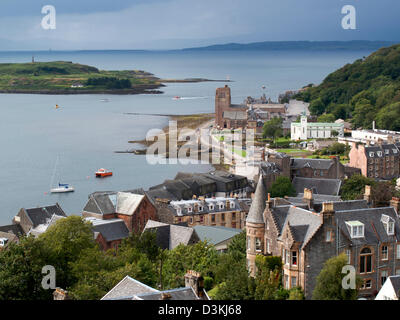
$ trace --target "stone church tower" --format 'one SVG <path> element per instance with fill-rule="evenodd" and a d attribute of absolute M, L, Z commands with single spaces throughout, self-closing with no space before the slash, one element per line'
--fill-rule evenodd
<path fill-rule="evenodd" d="M 266 190 L 262 177 L 262 174 L 260 176 L 252 203 L 246 220 L 247 246 L 246 252 L 247 262 L 247 267 L 249 272 L 251 276 L 254 276 L 256 271 L 255 265 L 255 261 L 256 255 L 264 253 L 264 246 L 265 224 L 263 216 L 264 210 L 265 210 L 267 197 Z"/>
<path fill-rule="evenodd" d="M 231 103 L 231 91 L 230 89 L 226 84 L 225 87 L 216 89 L 215 104 L 215 122 L 216 126 L 220 126 L 220 128 L 224 128 L 224 124 L 223 115 L 224 111 L 226 111 L 230 109 Z"/>

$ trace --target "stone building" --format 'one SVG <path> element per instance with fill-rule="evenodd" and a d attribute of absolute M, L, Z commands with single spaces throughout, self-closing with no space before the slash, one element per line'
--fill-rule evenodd
<path fill-rule="evenodd" d="M 228 198 L 222 197 L 206 198 L 202 197 L 196 198 L 196 197 L 191 200 L 167 201 L 158 200 L 159 211 L 158 209 L 160 221 L 164 223 L 175 224 L 185 223 L 190 227 L 198 225 L 213 226 L 218 226 L 241 229 L 248 213 L 243 211 L 238 198 Z"/>
<path fill-rule="evenodd" d="M 232 105 L 231 100 L 231 90 L 226 84 L 225 87 L 216 89 L 215 104 L 215 125 L 221 129 L 226 128 L 233 129 L 240 128 L 245 128 L 247 125 L 247 109 L 248 109 L 246 105 Z"/>
<path fill-rule="evenodd" d="M 296 158 L 292 158 L 290 164 L 291 175 L 292 179 L 295 177 L 313 178 L 328 179 L 344 179 L 345 175 L 345 167 L 339 162 L 339 157 L 334 156 L 330 159 L 316 159 Z"/>
<path fill-rule="evenodd" d="M 363 176 L 376 179 L 391 179 L 399 177 L 400 169 L 400 143 L 392 144 L 384 144 L 382 143 L 372 146 L 359 143 L 352 143 L 352 147 L 349 154 L 350 161 L 349 164 L 352 167 L 359 168 Z"/>
<path fill-rule="evenodd" d="M 82 216 L 86 218 L 91 217 L 97 218 L 103 220 L 113 219 L 118 218 L 124 221 L 129 232 L 142 232 L 148 220 L 158 220 L 156 208 L 148 196 L 139 190 L 140 191 L 122 192 L 96 192 L 90 195 L 88 200 L 82 212 Z"/>
<path fill-rule="evenodd" d="M 349 264 L 353 265 L 363 282 L 359 295 L 363 297 L 370 298 L 376 295 L 388 276 L 400 273 L 400 223 L 397 211 L 400 206 L 398 199 L 392 199 L 391 207 L 379 208 L 369 208 L 366 200 L 340 201 L 314 203 L 312 197 L 305 197 L 305 204 L 290 205 L 282 205 L 267 195 L 261 179 L 256 190 L 255 197 L 249 212 L 246 223 L 247 239 L 247 265 L 251 275 L 256 272 L 255 259 L 256 255 L 266 255 L 281 256 L 283 264 L 283 284 L 286 289 L 301 286 L 307 299 L 311 298 L 316 283 L 316 279 L 326 261 L 330 258 L 343 252 L 347 255 Z"/>
<path fill-rule="evenodd" d="M 338 137 L 344 137 L 344 127 L 343 123 L 326 123 L 312 122 L 308 122 L 306 116 L 302 116 L 300 123 L 294 122 L 291 123 L 291 140 L 305 140 L 315 138 L 330 138 L 335 136 L 334 132 L 337 132 Z"/>

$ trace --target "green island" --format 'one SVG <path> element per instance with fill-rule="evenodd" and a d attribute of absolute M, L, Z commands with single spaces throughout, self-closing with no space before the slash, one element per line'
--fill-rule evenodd
<path fill-rule="evenodd" d="M 215 81 L 201 78 L 181 79 L 161 79 L 148 72 L 140 70 L 128 70 L 118 71 L 100 70 L 92 66 L 74 63 L 66 61 L 55 61 L 53 62 L 11 63 L 4 63 L 0 64 L 0 93 L 20 93 L 43 94 L 121 94 L 162 93 L 159 88 L 164 87 L 163 83 L 175 82 L 188 83 L 192 82 Z"/>

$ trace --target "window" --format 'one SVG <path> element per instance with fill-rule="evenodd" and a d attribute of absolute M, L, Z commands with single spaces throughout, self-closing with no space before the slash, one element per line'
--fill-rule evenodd
<path fill-rule="evenodd" d="M 269 223 L 268 218 L 265 223 L 266 223 L 266 230 L 269 230 Z"/>
<path fill-rule="evenodd" d="M 293 288 L 297 286 L 297 278 L 296 276 L 292 276 L 291 279 L 291 288 Z"/>
<path fill-rule="evenodd" d="M 257 237 L 255 239 L 255 245 L 256 251 L 261 251 L 261 239 Z"/>
<path fill-rule="evenodd" d="M 210 211 L 214 210 L 214 205 L 212 204 L 209 205 L 209 209 Z"/>
<path fill-rule="evenodd" d="M 232 212 L 232 220 L 235 220 L 236 218 L 236 213 L 234 212 Z"/>
<path fill-rule="evenodd" d="M 270 246 L 270 241 L 268 238 L 266 241 L 266 249 L 267 253 L 271 253 Z"/>
<path fill-rule="evenodd" d="M 284 275 L 284 279 L 285 289 L 289 289 L 289 276 L 288 275 Z"/>
<path fill-rule="evenodd" d="M 193 211 L 192 207 L 187 207 L 189 213 L 191 213 Z"/>
<path fill-rule="evenodd" d="M 396 249 L 396 258 L 399 259 L 400 259 L 400 244 L 397 244 Z"/>
<path fill-rule="evenodd" d="M 250 248 L 250 238 L 251 237 L 247 236 L 247 250 L 251 249 Z"/>
<path fill-rule="evenodd" d="M 381 285 L 382 287 L 385 282 L 388 276 L 388 272 L 385 270 L 383 270 L 382 269 L 380 278 L 381 282 Z"/>
<path fill-rule="evenodd" d="M 395 225 L 394 219 L 387 215 L 382 215 L 381 217 L 381 221 L 383 224 L 385 228 L 388 235 L 394 235 Z"/>
<path fill-rule="evenodd" d="M 372 287 L 372 280 L 370 279 L 366 279 L 365 281 L 364 279 L 364 283 L 361 285 L 361 289 L 371 289 Z"/>
<path fill-rule="evenodd" d="M 400 275 L 400 269 L 396 269 L 396 275 Z"/>
<path fill-rule="evenodd" d="M 230 208 L 233 209 L 235 208 L 235 202 L 231 201 L 230 204 Z"/>
<path fill-rule="evenodd" d="M 380 259 L 384 260 L 388 260 L 388 247 L 385 245 L 384 244 L 381 248 L 381 254 L 382 258 Z"/>
<path fill-rule="evenodd" d="M 348 264 L 351 264 L 351 251 L 350 249 L 346 249 L 345 252 L 348 260 L 347 261 Z"/>
<path fill-rule="evenodd" d="M 182 212 L 181 208 L 176 208 L 176 211 L 179 216 L 180 214 L 181 216 Z"/>
<path fill-rule="evenodd" d="M 211 220 L 214 224 L 215 222 L 215 215 L 213 215 L 215 214 L 211 215 Z"/>
<path fill-rule="evenodd" d="M 352 238 L 359 238 L 364 237 L 364 224 L 359 221 L 349 221 L 345 223 L 348 227 Z"/>
<path fill-rule="evenodd" d="M 374 152 L 370 152 L 369 155 L 372 159 L 374 156 Z"/>
<path fill-rule="evenodd" d="M 326 242 L 331 242 L 332 240 L 332 230 L 328 230 L 326 233 Z"/>
<path fill-rule="evenodd" d="M 381 151 L 377 151 L 377 153 L 378 157 L 382 157 L 382 152 Z"/>
<path fill-rule="evenodd" d="M 285 263 L 288 264 L 290 263 L 290 252 L 289 250 L 285 250 Z"/>
<path fill-rule="evenodd" d="M 370 249 L 369 248 L 365 248 L 361 250 L 360 257 L 360 273 L 365 273 L 372 272 L 372 253 Z"/>
<path fill-rule="evenodd" d="M 295 266 L 297 266 L 297 251 L 292 251 L 292 257 L 291 264 Z"/>
<path fill-rule="evenodd" d="M 222 203 L 219 204 L 219 208 L 220 210 L 224 209 L 224 204 Z"/>
<path fill-rule="evenodd" d="M 199 212 L 202 212 L 203 210 L 203 206 L 199 206 L 198 209 Z"/>

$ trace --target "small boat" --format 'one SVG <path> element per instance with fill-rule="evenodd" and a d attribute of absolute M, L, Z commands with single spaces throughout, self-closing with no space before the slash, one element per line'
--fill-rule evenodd
<path fill-rule="evenodd" d="M 58 186 L 59 187 L 53 188 L 49 191 L 52 193 L 60 193 L 73 192 L 75 190 L 74 187 L 73 187 L 68 184 L 63 184 L 59 183 Z"/>
<path fill-rule="evenodd" d="M 96 177 L 103 177 L 112 176 L 113 174 L 112 172 L 107 170 L 103 168 L 99 169 L 95 174 Z"/>
<path fill-rule="evenodd" d="M 181 99 L 181 97 L 180 96 L 176 96 L 172 99 L 177 100 Z"/>
<path fill-rule="evenodd" d="M 109 99 L 107 98 L 99 100 L 102 102 L 109 102 Z"/>

